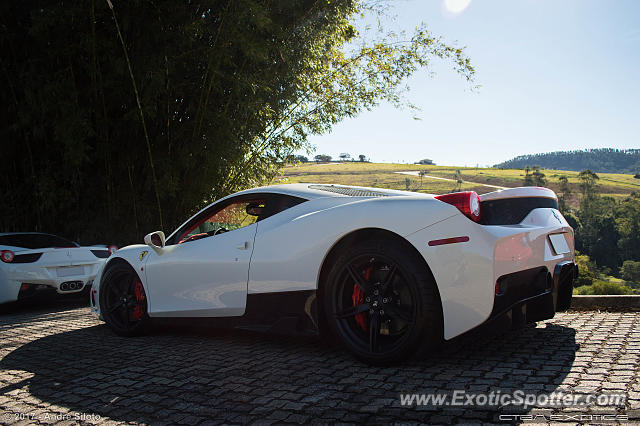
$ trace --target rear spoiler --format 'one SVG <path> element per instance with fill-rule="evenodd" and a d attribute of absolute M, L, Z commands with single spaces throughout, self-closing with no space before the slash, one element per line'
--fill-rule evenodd
<path fill-rule="evenodd" d="M 542 187 L 518 187 L 516 188 L 511 188 L 487 193 L 479 196 L 481 201 L 488 201 L 501 199 L 533 197 L 548 198 L 553 199 L 557 201 L 557 195 L 550 189 Z"/>

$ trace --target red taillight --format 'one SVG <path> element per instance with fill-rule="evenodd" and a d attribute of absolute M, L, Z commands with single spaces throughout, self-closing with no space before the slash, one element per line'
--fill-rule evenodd
<path fill-rule="evenodd" d="M 117 251 L 117 246 L 113 245 L 110 245 L 108 248 L 108 250 L 111 256 L 113 254 Z"/>
<path fill-rule="evenodd" d="M 461 192 L 439 195 L 434 198 L 452 205 L 459 209 L 463 214 L 475 222 L 479 222 L 481 217 L 480 204 L 480 199 L 478 195 L 475 191 L 468 191 L 464 192 Z"/>
<path fill-rule="evenodd" d="M 0 251 L 0 258 L 3 262 L 7 263 L 11 263 L 14 259 L 15 256 L 13 252 L 9 250 L 4 250 Z"/>

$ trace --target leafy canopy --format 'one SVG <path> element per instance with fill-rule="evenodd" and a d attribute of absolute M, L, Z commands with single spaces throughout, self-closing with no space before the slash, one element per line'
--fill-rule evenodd
<path fill-rule="evenodd" d="M 171 230 L 196 209 L 235 190 L 267 182 L 283 160 L 308 147 L 308 135 L 325 133 L 341 120 L 376 106 L 382 100 L 403 106 L 404 81 L 418 69 L 427 68 L 434 57 L 446 60 L 466 79 L 473 80 L 474 70 L 463 49 L 447 44 L 420 25 L 411 35 L 383 33 L 372 39 L 363 37 L 353 25 L 363 14 L 380 13 L 378 1 L 371 3 L 355 0 L 288 0 L 120 1 L 96 0 L 46 4 L 11 0 L 0 4 L 3 30 L 0 34 L 0 45 L 3 80 L 0 90 L 3 150 L 3 200 L 0 217 L 1 230 L 39 230 L 57 233 L 86 242 L 130 242 L 155 229 Z"/>

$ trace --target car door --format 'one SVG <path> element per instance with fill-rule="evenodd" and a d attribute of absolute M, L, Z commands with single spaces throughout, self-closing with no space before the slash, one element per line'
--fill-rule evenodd
<path fill-rule="evenodd" d="M 149 316 L 192 317 L 209 317 L 240 316 L 245 313 L 249 264 L 253 248 L 253 244 L 257 228 L 257 216 L 250 214 L 252 206 L 258 205 L 263 201 L 258 197 L 245 197 L 228 200 L 201 213 L 188 222 L 171 237 L 161 254 L 150 250 L 145 269 L 149 291 Z"/>

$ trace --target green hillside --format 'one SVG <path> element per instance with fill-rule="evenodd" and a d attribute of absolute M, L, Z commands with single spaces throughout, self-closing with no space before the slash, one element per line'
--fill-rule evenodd
<path fill-rule="evenodd" d="M 450 166 L 441 166 L 405 164 L 345 162 L 343 163 L 304 163 L 284 167 L 273 183 L 291 183 L 306 182 L 331 183 L 400 189 L 408 189 L 419 192 L 439 194 L 450 192 L 457 187 L 456 174 L 458 170 L 463 181 L 461 190 L 474 190 L 480 194 L 497 190 L 495 187 L 513 187 L 522 186 L 525 171 L 521 169 L 469 168 Z M 599 173 L 598 188 L 603 195 L 611 196 L 617 199 L 623 198 L 634 192 L 640 192 L 640 180 L 629 174 L 619 174 Z M 572 192 L 579 193 L 578 172 L 561 170 L 542 170 L 547 180 L 547 187 L 559 192 L 560 185 L 558 179 L 562 176 L 567 176 Z M 402 174 L 397 172 L 419 172 L 424 171 L 427 175 L 423 177 Z"/>
<path fill-rule="evenodd" d="M 539 166 L 546 169 L 563 169 L 577 171 L 588 169 L 598 173 L 626 173 L 635 174 L 640 173 L 640 149 L 630 149 L 624 150 L 609 148 L 596 149 L 571 151 L 562 151 L 547 153 L 520 156 L 494 166 L 500 168 L 523 168 L 527 166 Z"/>

